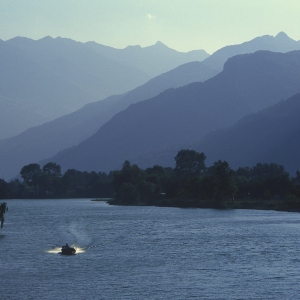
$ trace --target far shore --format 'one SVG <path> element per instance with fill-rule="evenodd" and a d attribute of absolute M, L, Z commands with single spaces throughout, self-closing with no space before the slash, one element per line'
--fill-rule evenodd
<path fill-rule="evenodd" d="M 111 198 L 101 198 L 97 199 L 93 199 L 90 201 L 101 202 L 109 202 L 107 201 L 111 200 Z"/>
<path fill-rule="evenodd" d="M 110 205 L 133 206 L 148 206 L 165 207 L 188 208 L 216 209 L 241 209 L 245 210 L 249 209 L 254 210 L 267 210 L 272 211 L 295 212 L 300 212 L 299 205 L 293 205 L 287 203 L 283 201 L 273 200 L 259 199 L 243 200 L 227 201 L 219 202 L 219 203 L 212 201 L 202 201 L 195 203 L 192 199 L 188 202 L 187 200 L 183 201 L 179 199 L 165 199 L 158 201 L 152 205 L 148 205 L 142 202 L 134 204 L 125 204 L 119 203 L 112 198 L 109 200 L 104 200 Z"/>

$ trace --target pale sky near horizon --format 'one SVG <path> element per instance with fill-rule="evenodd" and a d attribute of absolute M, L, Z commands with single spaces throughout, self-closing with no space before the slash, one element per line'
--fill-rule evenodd
<path fill-rule="evenodd" d="M 300 40 L 300 0 L 147 0 L 17 0 L 0 0 L 0 39 L 7 40 L 16 36 L 22 36 L 34 39 L 39 39 L 46 36 L 70 38 L 74 40 L 83 42 L 92 41 L 117 48 L 124 48 L 129 45 L 151 46 L 159 40 L 169 47 L 183 52 L 198 49 L 203 49 L 211 53 L 227 45 L 238 44 L 263 35 L 275 35 L 282 31 L 295 40 Z"/>

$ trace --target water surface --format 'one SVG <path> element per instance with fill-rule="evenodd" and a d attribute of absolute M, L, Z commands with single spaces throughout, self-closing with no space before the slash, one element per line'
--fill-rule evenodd
<path fill-rule="evenodd" d="M 299 299 L 300 263 L 299 251 L 300 247 L 300 214 L 269 211 L 237 210 L 185 209 L 174 208 L 110 206 L 103 202 L 93 202 L 87 199 L 75 200 L 7 200 L 9 209 L 4 226 L 0 233 L 0 275 L 1 280 L 0 299 L 171 299 Z M 59 248 L 66 243 L 73 245 L 78 249 L 78 254 L 71 256 L 59 255 Z"/>

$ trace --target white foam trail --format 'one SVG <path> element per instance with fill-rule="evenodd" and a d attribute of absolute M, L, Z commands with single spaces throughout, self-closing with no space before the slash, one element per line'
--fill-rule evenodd
<path fill-rule="evenodd" d="M 45 252 L 53 254 L 57 254 L 61 252 L 61 247 L 55 247 L 55 248 L 48 250 L 45 251 Z"/>
<path fill-rule="evenodd" d="M 49 250 L 45 250 L 45 252 L 52 254 L 61 254 L 61 247 L 54 247 L 54 248 Z M 84 253 L 85 252 L 85 248 L 78 247 L 75 245 L 71 245 L 72 248 L 73 246 L 76 250 L 76 251 L 75 255 L 76 254 Z"/>
<path fill-rule="evenodd" d="M 71 246 L 74 247 L 76 250 L 76 254 L 84 253 L 86 251 L 85 248 L 77 247 L 74 245 L 75 246 Z"/>

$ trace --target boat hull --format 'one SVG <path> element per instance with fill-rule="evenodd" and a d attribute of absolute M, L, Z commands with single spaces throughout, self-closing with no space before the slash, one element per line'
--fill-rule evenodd
<path fill-rule="evenodd" d="M 72 247 L 62 247 L 61 252 L 61 254 L 66 255 L 72 255 L 76 253 L 76 249 Z"/>

